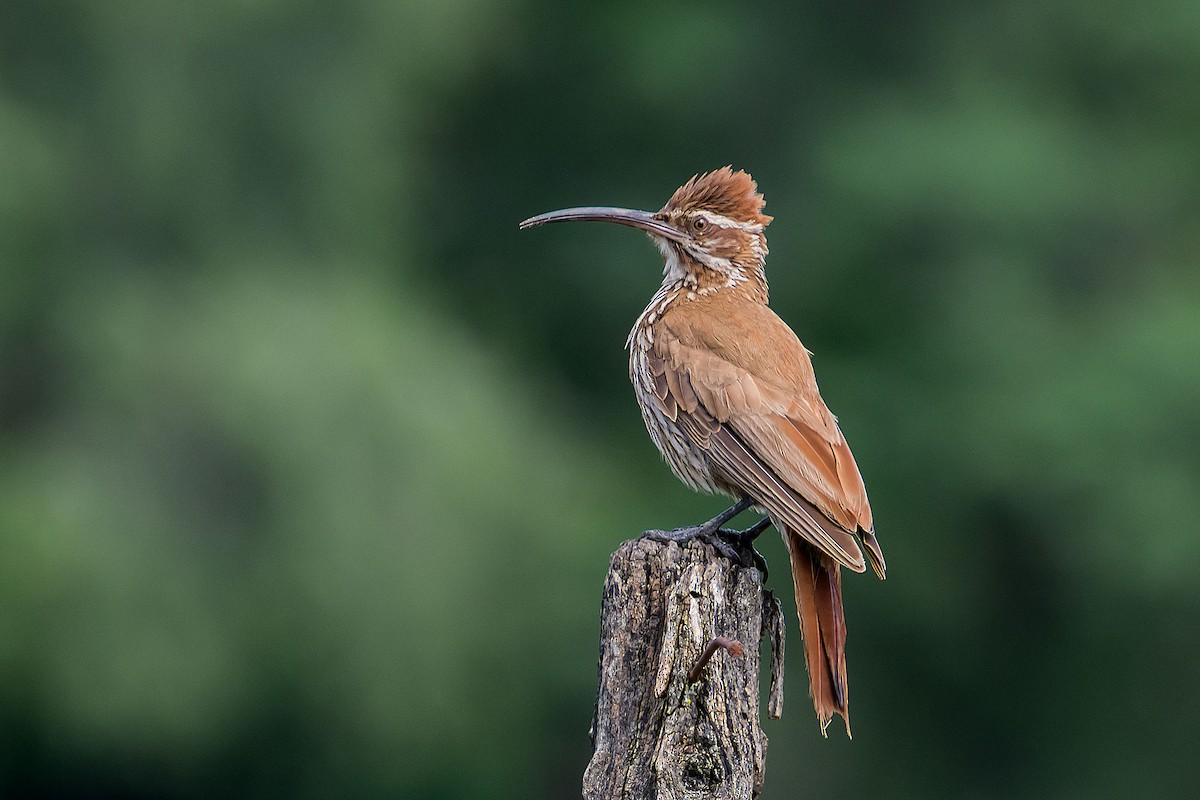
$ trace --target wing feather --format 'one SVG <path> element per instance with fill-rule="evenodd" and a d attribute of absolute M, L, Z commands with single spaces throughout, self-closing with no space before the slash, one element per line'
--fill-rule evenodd
<path fill-rule="evenodd" d="M 846 531 L 832 524 L 812 505 L 772 473 L 727 427 L 719 424 L 703 411 L 692 414 L 680 414 L 680 425 L 695 443 L 705 448 L 716 465 L 770 514 L 800 533 L 804 538 L 840 563 L 857 572 L 865 571 L 864 558 L 854 537 Z M 705 425 L 703 419 L 706 415 L 715 424 Z"/>

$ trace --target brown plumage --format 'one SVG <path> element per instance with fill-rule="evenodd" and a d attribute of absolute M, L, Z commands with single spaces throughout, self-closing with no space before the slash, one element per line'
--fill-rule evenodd
<path fill-rule="evenodd" d="M 841 714 L 850 733 L 840 567 L 863 573 L 868 562 L 881 579 L 886 571 L 861 475 L 839 426 L 819 394 L 809 354 L 789 327 L 767 306 L 768 290 L 763 268 L 767 251 L 764 229 L 773 219 L 762 213 L 764 202 L 749 174 L 728 167 L 689 179 L 657 213 L 593 207 L 550 212 L 523 222 L 522 227 L 563 220 L 592 220 L 616 222 L 645 230 L 664 254 L 664 282 L 629 334 L 630 376 L 649 433 L 675 474 L 693 489 L 749 499 L 778 527 L 788 548 L 813 702 L 823 734 L 834 714 Z"/>

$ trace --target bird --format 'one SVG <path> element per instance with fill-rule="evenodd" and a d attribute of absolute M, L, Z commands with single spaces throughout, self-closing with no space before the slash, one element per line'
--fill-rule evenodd
<path fill-rule="evenodd" d="M 744 533 L 752 540 L 768 522 L 779 530 L 788 551 L 811 696 L 822 736 L 836 713 L 850 732 L 841 567 L 861 574 L 869 564 L 881 580 L 887 571 L 861 474 L 836 418 L 821 398 L 809 352 L 791 328 L 769 307 L 765 263 L 768 251 L 764 230 L 773 218 L 763 213 L 765 200 L 749 173 L 730 166 L 695 175 L 678 188 L 657 213 L 612 207 L 577 207 L 548 212 L 520 222 L 520 230 L 563 221 L 600 221 L 644 230 L 660 251 L 664 264 L 662 283 L 628 334 L 629 376 L 649 435 L 678 479 L 695 491 L 727 495 L 737 502 L 705 524 L 677 530 L 687 535 L 729 533 L 719 527 L 748 508 L 765 515 L 765 520 Z"/>

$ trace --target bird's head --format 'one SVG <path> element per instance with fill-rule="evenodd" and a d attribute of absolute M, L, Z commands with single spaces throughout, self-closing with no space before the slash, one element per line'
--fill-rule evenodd
<path fill-rule="evenodd" d="M 768 250 L 764 230 L 773 218 L 762 213 L 765 202 L 754 181 L 746 172 L 725 167 L 693 178 L 676 190 L 663 208 L 655 212 L 606 207 L 587 207 L 564 209 L 535 216 L 520 223 L 521 230 L 554 221 L 599 221 L 616 223 L 638 228 L 649 234 L 664 256 L 666 282 L 680 281 L 701 287 L 735 285 L 753 279 L 764 286 L 763 267 Z"/>

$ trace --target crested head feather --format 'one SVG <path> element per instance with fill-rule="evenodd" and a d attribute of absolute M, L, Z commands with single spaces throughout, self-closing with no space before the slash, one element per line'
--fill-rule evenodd
<path fill-rule="evenodd" d="M 690 180 L 676 190 L 662 210 L 666 212 L 703 209 L 740 222 L 766 226 L 773 218 L 762 213 L 765 201 L 752 177 L 744 171 L 733 171 L 730 165 L 710 172 L 693 176 Z"/>

